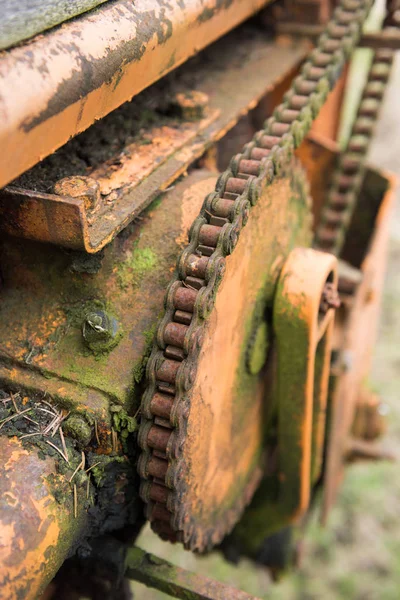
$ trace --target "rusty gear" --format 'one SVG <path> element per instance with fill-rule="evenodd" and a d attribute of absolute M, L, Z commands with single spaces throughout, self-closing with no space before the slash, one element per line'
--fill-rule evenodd
<path fill-rule="evenodd" d="M 232 527 L 255 487 L 255 481 L 242 486 L 235 504 L 211 531 L 205 531 L 193 521 L 192 508 L 186 505 L 182 497 L 190 480 L 185 453 L 185 442 L 190 410 L 190 394 L 196 375 L 197 363 L 204 336 L 204 326 L 212 312 L 219 286 L 224 274 L 226 257 L 234 251 L 242 231 L 263 190 L 277 180 L 290 161 L 290 156 L 303 140 L 358 41 L 363 23 L 372 4 L 371 0 L 342 0 L 333 17 L 282 103 L 266 123 L 265 129 L 259 132 L 240 154 L 233 158 L 229 169 L 220 176 L 214 193 L 207 197 L 200 215 L 193 224 L 188 245 L 179 260 L 178 271 L 167 292 L 165 315 L 161 322 L 147 370 L 148 386 L 142 401 L 142 422 L 140 427 L 139 442 L 143 450 L 139 463 L 139 471 L 143 480 L 142 497 L 148 504 L 148 515 L 155 530 L 165 539 L 183 541 L 186 547 L 201 551 L 219 542 Z"/>

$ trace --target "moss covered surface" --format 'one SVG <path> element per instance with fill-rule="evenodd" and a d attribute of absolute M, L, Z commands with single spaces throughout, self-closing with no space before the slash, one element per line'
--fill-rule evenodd
<path fill-rule="evenodd" d="M 121 289 L 126 289 L 134 285 L 140 285 L 142 279 L 145 274 L 152 271 L 157 264 L 157 255 L 154 249 L 150 247 L 140 248 L 136 246 L 130 253 L 129 257 L 126 261 L 119 264 L 117 268 L 117 274 L 118 284 Z"/>
<path fill-rule="evenodd" d="M 64 389 L 65 404 L 81 405 L 81 399 L 90 397 L 94 405 L 97 391 L 101 397 L 107 395 L 110 401 L 124 406 L 128 412 L 135 411 L 142 391 L 142 381 L 157 320 L 162 311 L 165 288 L 176 260 L 177 242 L 181 225 L 181 205 L 168 199 L 165 207 L 159 196 L 137 222 L 130 225 L 104 251 L 96 269 L 76 269 L 77 253 L 53 248 L 50 255 L 42 245 L 18 240 L 9 240 L 2 249 L 2 257 L 7 265 L 5 276 L 10 283 L 4 296 L 0 309 L 0 355 L 5 353 L 22 366 L 18 377 L 24 380 L 23 371 L 28 369 L 52 380 L 52 388 Z M 83 337 L 82 328 L 88 313 L 107 313 L 111 322 L 116 324 L 116 335 L 110 336 L 110 345 L 87 343 Z M 26 310 L 26 298 L 29 298 L 29 315 Z M 64 387 L 64 381 L 72 384 Z"/>
<path fill-rule="evenodd" d="M 139 527 L 142 520 L 142 504 L 138 496 L 138 477 L 133 466 L 136 462 L 138 448 L 136 440 L 137 421 L 135 417 L 130 416 L 119 406 L 113 406 L 112 421 L 116 435 L 116 441 L 110 454 L 99 454 L 96 442 L 96 429 L 79 414 L 75 413 L 68 415 L 65 410 L 59 409 L 49 398 L 31 397 L 0 391 L 0 435 L 18 438 L 29 453 L 38 453 L 39 458 L 44 460 L 50 457 L 54 460 L 54 470 L 45 478 L 56 503 L 62 506 L 69 518 L 78 519 L 77 523 L 82 529 L 78 538 L 97 536 L 103 533 L 126 527 Z M 57 421 L 57 417 L 65 417 L 61 422 Z"/>

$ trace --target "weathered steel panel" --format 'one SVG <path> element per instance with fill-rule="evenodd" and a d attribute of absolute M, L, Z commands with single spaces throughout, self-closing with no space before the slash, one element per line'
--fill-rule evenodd
<path fill-rule="evenodd" d="M 88 205 L 85 193 L 67 195 L 67 186 L 58 189 L 56 195 L 25 190 L 18 180 L 0 193 L 1 229 L 11 234 L 93 253 L 99 251 L 105 245 L 161 192 L 165 190 L 197 158 L 228 129 L 265 94 L 275 89 L 285 75 L 291 77 L 301 63 L 305 50 L 301 45 L 289 46 L 273 45 L 256 32 L 250 40 L 232 34 L 208 51 L 206 65 L 194 66 L 190 80 L 195 80 L 195 90 L 182 88 L 188 97 L 201 93 L 208 101 L 199 120 L 183 118 L 166 118 L 161 114 L 156 115 L 159 122 L 144 130 L 139 139 L 130 143 L 105 162 L 84 172 L 98 188 L 98 199 L 95 206 Z M 70 177 L 70 182 L 81 180 L 82 173 L 71 172 L 79 177 Z M 181 77 L 184 83 L 188 71 L 184 67 Z M 36 177 L 44 177 L 41 169 Z M 237 81 L 243 82 L 238 89 Z M 49 181 L 50 190 L 53 183 Z"/>
<path fill-rule="evenodd" d="M 144 551 L 139 548 L 133 548 L 128 553 L 126 564 L 127 568 L 127 576 L 175 597 L 187 600 L 259 600 L 254 596 L 246 593 L 219 582 L 175 566 L 168 562 Z"/>
<path fill-rule="evenodd" d="M 159 0 L 141 0 L 140 7 L 127 0 L 106 4 L 103 9 L 71 22 L 41 38 L 0 56 L 0 78 L 3 82 L 0 94 L 1 129 L 0 134 L 1 146 L 8 149 L 0 156 L 0 186 L 3 186 L 62 145 L 70 138 L 83 130 L 183 62 L 189 57 L 234 27 L 266 4 L 269 0 L 197 0 L 166 3 Z"/>
<path fill-rule="evenodd" d="M 81 537 L 85 531 L 86 511 L 82 510 L 74 517 L 72 494 L 69 502 L 58 503 L 54 497 L 54 480 L 61 477 L 56 474 L 56 460 L 48 456 L 44 459 L 39 457 L 37 449 L 24 447 L 22 442 L 15 437 L 0 436 L 0 507 L 0 529 L 1 533 L 0 556 L 0 581 L 1 597 L 10 600 L 16 600 L 22 597 L 28 600 L 34 600 L 50 580 L 67 556 L 71 545 Z M 79 495 L 82 504 L 82 490 Z"/>

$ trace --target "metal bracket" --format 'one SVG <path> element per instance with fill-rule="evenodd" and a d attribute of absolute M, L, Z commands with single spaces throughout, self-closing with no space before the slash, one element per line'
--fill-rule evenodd
<path fill-rule="evenodd" d="M 309 249 L 297 248 L 291 252 L 282 270 L 274 303 L 274 329 L 277 338 L 278 358 L 278 411 L 279 478 L 280 482 L 278 503 L 282 503 L 291 520 L 301 517 L 309 507 L 311 486 L 317 479 L 321 470 L 325 433 L 326 410 L 334 313 L 333 308 L 327 308 L 325 315 L 321 309 L 321 298 L 327 282 L 337 289 L 337 261 L 334 256 Z"/>

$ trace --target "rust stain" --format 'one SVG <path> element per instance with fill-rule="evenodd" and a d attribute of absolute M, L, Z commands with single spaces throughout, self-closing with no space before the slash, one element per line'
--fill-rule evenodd
<path fill-rule="evenodd" d="M 164 163 L 171 155 L 175 151 L 195 137 L 198 132 L 206 127 L 218 117 L 220 111 L 215 111 L 197 123 L 186 123 L 179 127 L 164 126 L 153 128 L 149 134 L 144 134 L 142 141 L 127 146 L 122 155 L 120 155 L 117 164 L 112 160 L 105 163 L 91 173 L 92 177 L 98 181 L 102 195 L 106 196 L 127 186 L 136 185 Z M 111 202 L 111 197 L 105 199 Z M 180 160 L 179 154 L 176 160 Z"/>
<path fill-rule="evenodd" d="M 0 139 L 9 149 L 0 162 L 0 186 L 2 187 L 94 122 L 116 108 L 196 52 L 219 37 L 266 4 L 268 0 L 254 0 L 250 3 L 239 0 L 234 0 L 223 10 L 216 11 L 212 18 L 202 24 L 197 21 L 198 16 L 207 6 L 212 9 L 216 6 L 215 0 L 186 3 L 184 7 L 178 3 L 159 4 L 158 0 L 144 0 L 138 10 L 130 0 L 121 0 L 82 18 L 68 23 L 63 27 L 38 38 L 26 45 L 3 54 L 0 60 L 0 75 L 8 84 L 3 86 L 0 98 L 0 109 L 3 114 Z M 171 55 L 176 62 L 171 64 Z"/>
<path fill-rule="evenodd" d="M 182 196 L 181 226 L 179 235 L 175 240 L 178 246 L 183 249 L 188 242 L 188 233 L 193 222 L 199 213 L 205 197 L 207 194 L 212 192 L 215 187 L 216 177 L 210 177 L 210 178 L 196 183 L 185 191 Z"/>
<path fill-rule="evenodd" d="M 0 442 L 0 454 L 2 458 L 0 469 L 0 585 L 3 595 L 11 600 L 16 600 L 22 596 L 28 600 L 35 598 L 51 574 L 50 565 L 52 569 L 61 563 L 68 549 L 68 541 L 60 545 L 61 537 L 67 533 L 66 524 L 66 508 L 56 503 L 46 483 L 46 476 L 55 471 L 55 464 L 53 459 L 40 460 L 35 451 L 29 452 L 23 448 L 17 438 L 1 437 Z"/>

